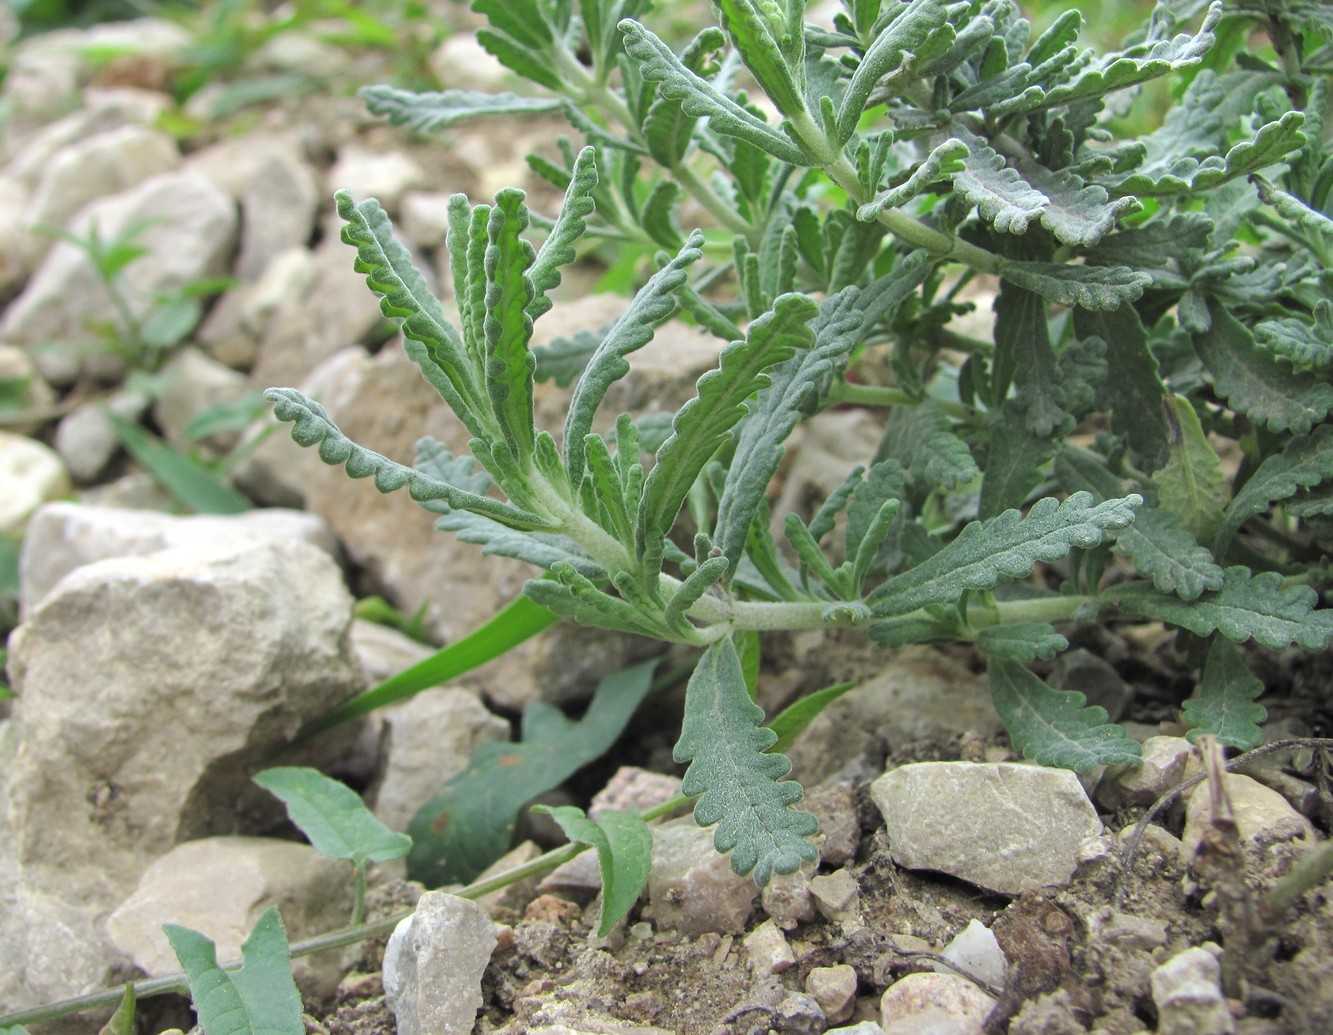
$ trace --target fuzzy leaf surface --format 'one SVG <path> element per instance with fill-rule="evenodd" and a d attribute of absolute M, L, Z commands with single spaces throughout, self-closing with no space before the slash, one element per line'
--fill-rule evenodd
<path fill-rule="evenodd" d="M 1311 434 L 1296 436 L 1287 442 L 1281 453 L 1269 455 L 1252 474 L 1231 502 L 1217 531 L 1215 547 L 1219 552 L 1224 551 L 1245 521 L 1267 510 L 1273 502 L 1290 499 L 1303 489 L 1308 489 L 1333 476 L 1333 425 L 1318 426 Z"/>
<path fill-rule="evenodd" d="M 954 540 L 928 559 L 880 585 L 866 600 L 879 618 L 905 614 L 930 604 L 954 602 L 969 590 L 988 590 L 1002 579 L 1025 578 L 1037 562 L 1059 560 L 1075 547 L 1086 549 L 1099 545 L 1109 534 L 1130 524 L 1142 498 L 1135 495 L 1094 504 L 1090 492 L 1076 492 L 1062 503 L 1048 496 L 1035 503 L 1025 517 L 1013 509 L 989 520 L 969 523 Z"/>
<path fill-rule="evenodd" d="M 586 230 L 586 219 L 595 209 L 593 194 L 599 182 L 594 148 L 585 146 L 575 159 L 570 181 L 558 216 L 529 271 L 534 297 L 526 309 L 530 318 L 536 320 L 553 306 L 548 294 L 561 283 L 560 267 L 571 263 L 578 257 L 574 246 Z"/>
<path fill-rule="evenodd" d="M 1017 661 L 991 656 L 988 669 L 992 700 L 1014 743 L 1024 756 L 1042 765 L 1059 767 L 1084 772 L 1101 765 L 1135 763 L 1141 761 L 1141 749 L 1138 743 L 1128 738 L 1120 726 L 1107 722 L 1108 714 L 1104 708 L 1085 705 L 1085 695 L 1076 691 L 1060 691 L 1052 688 Z"/>
<path fill-rule="evenodd" d="M 373 814 L 354 790 L 311 767 L 272 767 L 257 773 L 253 778 L 254 782 L 272 793 L 284 803 L 290 818 L 320 854 L 330 858 L 347 860 L 359 866 L 369 861 L 381 862 L 405 856 L 411 847 L 411 838 L 390 829 Z"/>
<path fill-rule="evenodd" d="M 636 903 L 647 881 L 652 859 L 652 833 L 637 812 L 609 810 L 592 820 L 579 808 L 572 806 L 538 806 L 533 809 L 551 816 L 571 841 L 592 846 L 597 854 L 602 882 L 603 898 L 598 929 L 599 937 L 605 937 Z"/>
<path fill-rule="evenodd" d="M 1162 593 L 1172 593 L 1184 600 L 1194 600 L 1204 592 L 1221 589 L 1223 582 L 1223 571 L 1207 548 L 1200 545 L 1194 537 L 1176 523 L 1173 515 L 1156 506 L 1146 506 L 1138 512 L 1134 524 L 1117 535 L 1117 546 L 1131 558 L 1138 574 L 1151 578 L 1155 588 Z"/>
<path fill-rule="evenodd" d="M 553 98 L 524 97 L 510 93 L 492 94 L 474 91 L 453 89 L 436 92 L 415 92 L 380 84 L 364 87 L 357 92 L 371 113 L 385 117 L 394 125 L 405 126 L 414 132 L 429 133 L 468 119 L 480 117 L 542 114 L 560 110 L 563 102 Z"/>
<path fill-rule="evenodd" d="M 533 246 L 519 236 L 529 223 L 522 192 L 508 187 L 499 192 L 489 214 L 484 265 L 486 279 L 484 329 L 486 357 L 486 384 L 493 411 L 507 443 L 522 468 L 528 464 L 534 448 L 533 375 L 535 360 L 528 347 L 532 332 L 532 317 L 529 310 L 537 297 L 535 287 L 527 272 L 536 259 Z"/>
<path fill-rule="evenodd" d="M 705 651 L 688 683 L 682 734 L 672 754 L 678 762 L 690 762 L 681 788 L 689 796 L 699 796 L 693 813 L 698 824 L 705 827 L 717 824 L 713 842 L 718 851 L 731 854 L 732 869 L 741 876 L 752 871 L 757 884 L 764 887 L 774 874 L 793 873 L 803 862 L 817 857 L 808 837 L 819 829 L 814 816 L 791 808 L 803 793 L 799 784 L 783 779 L 792 767 L 786 756 L 769 752 L 778 735 L 759 725 L 764 711 L 749 698 L 738 654 L 729 637 L 722 637 Z"/>
<path fill-rule="evenodd" d="M 1081 337 L 1098 337 L 1109 344 L 1106 355 L 1107 366 L 1106 389 L 1112 403 L 1112 429 L 1128 441 L 1132 450 L 1141 457 L 1147 470 L 1155 470 L 1167 461 L 1170 449 L 1171 431 L 1165 412 L 1166 388 L 1158 372 L 1158 362 L 1149 346 L 1147 334 L 1134 307 L 1125 305 L 1113 311 L 1076 310 L 1074 314 L 1075 329 Z"/>
<path fill-rule="evenodd" d="M 1159 495 L 1159 505 L 1173 516 L 1181 527 L 1198 541 L 1211 541 L 1216 532 L 1229 496 L 1229 489 L 1217 455 L 1209 444 L 1193 407 L 1186 398 L 1176 395 L 1167 399 L 1167 413 L 1172 429 L 1172 448 L 1167 464 L 1153 476 Z"/>
<path fill-rule="evenodd" d="M 1023 664 L 1030 663 L 1036 659 L 1050 660 L 1068 646 L 1068 640 L 1056 631 L 1050 623 L 1040 622 L 1003 624 L 982 628 L 974 639 L 978 648 L 990 657 Z"/>
<path fill-rule="evenodd" d="M 1057 263 L 1010 260 L 1003 264 L 999 274 L 1007 281 L 1035 292 L 1047 300 L 1064 306 L 1093 310 L 1110 311 L 1138 298 L 1153 280 L 1150 273 L 1121 266 L 1064 265 Z"/>
<path fill-rule="evenodd" d="M 1333 366 L 1333 302 L 1322 300 L 1316 305 L 1313 323 L 1293 317 L 1268 320 L 1257 324 L 1254 330 L 1257 344 L 1276 357 L 1285 359 L 1297 366 L 1323 368 Z"/>
<path fill-rule="evenodd" d="M 1226 746 L 1247 750 L 1259 746 L 1264 739 L 1260 725 L 1267 716 L 1266 708 L 1255 701 L 1264 691 L 1263 683 L 1251 674 L 1234 644 L 1218 636 L 1210 645 L 1199 684 L 1194 694 L 1184 702 L 1182 720 L 1192 728 L 1185 734 L 1192 743 L 1205 733 L 1214 736 Z"/>

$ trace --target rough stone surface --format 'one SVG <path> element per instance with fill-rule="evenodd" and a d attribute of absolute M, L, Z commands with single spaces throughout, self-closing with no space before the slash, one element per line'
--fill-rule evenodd
<path fill-rule="evenodd" d="M 1240 838 L 1268 845 L 1278 842 L 1301 840 L 1306 846 L 1315 844 L 1315 835 L 1311 822 L 1295 810 L 1280 793 L 1243 774 L 1228 773 L 1223 776 L 1223 787 L 1230 801 Z M 1192 856 L 1210 823 L 1213 808 L 1206 781 L 1192 790 L 1187 798 L 1185 827 L 1182 839 L 1187 850 Z"/>
<path fill-rule="evenodd" d="M 848 1019 L 854 1011 L 858 981 L 855 969 L 847 964 L 837 964 L 832 966 L 812 968 L 807 976 L 805 986 L 806 990 L 818 1002 L 829 1022 L 838 1023 Z"/>
<path fill-rule="evenodd" d="M 1154 736 L 1144 740 L 1142 747 L 1142 766 L 1133 767 L 1102 780 L 1096 788 L 1097 801 L 1110 809 L 1133 805 L 1151 804 L 1182 780 L 1192 747 L 1184 737 Z"/>
<path fill-rule="evenodd" d="M 219 836 L 186 842 L 175 847 L 149 866 L 131 895 L 106 919 L 106 931 L 113 944 L 149 976 L 176 972 L 180 965 L 161 928 L 169 921 L 204 933 L 216 943 L 219 962 L 241 958 L 241 946 L 264 910 L 277 905 L 290 943 L 335 929 L 347 923 L 353 904 L 353 870 L 345 861 L 320 856 L 310 845 L 270 838 Z M 336 954 L 325 953 L 294 960 L 294 971 L 303 992 L 316 997 L 331 994 L 342 974 Z"/>
<path fill-rule="evenodd" d="M 175 516 L 163 513 L 57 501 L 40 508 L 30 521 L 20 557 L 20 600 L 25 613 L 37 606 L 61 578 L 80 567 L 111 558 L 141 556 L 170 548 L 225 543 L 234 544 L 237 549 L 269 540 L 302 540 L 335 557 L 338 551 L 337 541 L 325 522 L 315 514 L 279 509 L 256 510 L 233 516 Z"/>
<path fill-rule="evenodd" d="M 111 413 L 125 420 L 137 423 L 150 404 L 150 398 L 144 393 L 122 389 L 101 401 L 84 403 L 69 412 L 57 425 L 54 443 L 74 478 L 81 482 L 91 482 L 103 473 L 122 446 L 111 419 Z"/>
<path fill-rule="evenodd" d="M 319 273 L 319 266 L 311 252 L 303 247 L 288 249 L 274 256 L 261 274 L 251 283 L 241 285 L 226 294 L 217 302 L 196 332 L 195 337 L 212 357 L 234 369 L 248 369 L 254 365 L 273 316 L 288 298 L 305 297 Z"/>
<path fill-rule="evenodd" d="M 1073 875 L 1081 842 L 1100 833 L 1102 824 L 1073 772 L 1029 765 L 1008 763 L 925 762 L 906 765 L 885 774 L 871 785 L 871 796 L 884 817 L 893 859 L 904 868 L 941 871 L 997 893 L 1014 895 L 1026 888 L 1063 884 Z"/>
<path fill-rule="evenodd" d="M 0 534 L 20 531 L 30 517 L 42 504 L 66 494 L 70 489 L 69 472 L 58 453 L 34 439 L 0 430 Z"/>
<path fill-rule="evenodd" d="M 242 223 L 239 248 L 233 273 L 239 279 L 247 283 L 258 279 L 276 256 L 293 247 L 304 247 L 310 240 L 323 199 L 315 173 L 289 149 L 275 149 L 258 168 L 241 197 Z"/>
<path fill-rule="evenodd" d="M 1153 971 L 1151 977 L 1152 997 L 1158 1013 L 1157 1035 L 1228 1035 L 1235 1031 L 1235 1021 L 1229 1009 L 1220 984 L 1221 972 L 1217 958 L 1204 947 L 1192 947 L 1174 956 Z"/>
<path fill-rule="evenodd" d="M 375 198 L 390 215 L 396 215 L 406 191 L 426 185 L 426 177 L 421 167 L 410 157 L 402 153 L 374 151 L 360 146 L 344 148 L 326 176 L 326 196 L 338 190 L 348 190 L 356 201 Z"/>
<path fill-rule="evenodd" d="M 761 904 L 765 913 L 784 930 L 793 930 L 800 924 L 814 919 L 816 913 L 814 901 L 811 894 L 809 866 L 804 866 L 790 874 L 775 874 L 761 892 Z"/>
<path fill-rule="evenodd" d="M 739 876 L 732 871 L 728 858 L 715 850 L 712 843 L 713 830 L 698 827 L 691 816 L 660 825 L 654 831 L 653 858 L 647 884 L 647 889 L 653 917 L 659 927 L 676 930 L 686 937 L 697 937 L 707 932 L 738 934 L 744 931 L 759 890 L 749 876 Z"/>
<path fill-rule="evenodd" d="M 26 253 L 32 239 L 25 226 L 24 220 L 29 206 L 29 191 L 25 184 L 14 176 L 0 175 L 0 290 L 7 295 L 13 292 L 29 272 L 30 264 Z"/>
<path fill-rule="evenodd" d="M 182 451 L 210 446 L 220 453 L 234 443 L 236 435 L 212 436 L 199 443 L 187 434 L 188 425 L 201 413 L 213 406 L 237 400 L 251 388 L 244 376 L 193 347 L 178 349 L 161 372 L 165 382 L 153 408 L 154 417 L 166 440 Z"/>
<path fill-rule="evenodd" d="M 397 926 L 385 950 L 383 975 L 385 996 L 397 1020 L 399 1035 L 470 1035 L 482 1004 L 481 979 L 497 942 L 495 925 L 477 903 L 441 892 L 428 892 L 419 900 L 416 911 Z"/>
<path fill-rule="evenodd" d="M 966 979 L 959 976 L 930 973 L 913 973 L 897 981 L 886 990 L 881 1000 L 882 1027 L 891 1035 L 913 1031 L 943 1032 L 951 1031 L 959 1035 L 981 1035 L 985 1019 L 995 1004 L 995 1000 Z M 953 1022 L 953 1028 L 939 1028 L 940 1020 L 936 1013 Z"/>
<path fill-rule="evenodd" d="M 830 873 L 816 876 L 810 879 L 810 893 L 816 908 L 829 919 L 840 922 L 854 919 L 857 915 L 859 906 L 859 888 L 855 878 L 847 869 L 839 869 Z"/>
<path fill-rule="evenodd" d="M 795 965 L 796 959 L 793 951 L 782 932 L 771 919 L 765 921 L 750 931 L 741 942 L 752 969 L 757 974 L 777 974 L 789 969 Z"/>
<path fill-rule="evenodd" d="M 943 948 L 941 955 L 975 978 L 995 987 L 1003 988 L 1006 983 L 1007 961 L 993 932 L 978 920 L 974 919 Z M 938 973 L 954 973 L 955 971 L 943 964 L 936 963 L 933 970 Z"/>

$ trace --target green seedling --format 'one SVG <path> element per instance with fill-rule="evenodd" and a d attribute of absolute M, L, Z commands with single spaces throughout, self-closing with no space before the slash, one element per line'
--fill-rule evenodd
<path fill-rule="evenodd" d="M 276 907 L 270 907 L 262 914 L 242 948 L 242 968 L 229 971 L 217 963 L 215 942 L 200 933 L 171 923 L 162 927 L 186 974 L 194 1007 L 205 1035 L 304 1035 L 302 1002 L 292 976 L 286 932 Z"/>
<path fill-rule="evenodd" d="M 254 776 L 254 782 L 272 793 L 286 804 L 289 817 L 322 856 L 350 861 L 356 870 L 355 896 L 351 924 L 362 923 L 366 888 L 366 870 L 368 862 L 383 862 L 404 857 L 412 847 L 412 838 L 392 831 L 370 812 L 358 794 L 343 784 L 310 767 L 276 767 L 264 770 Z"/>
<path fill-rule="evenodd" d="M 580 809 L 572 806 L 536 806 L 533 811 L 546 813 L 554 819 L 571 842 L 587 845 L 596 849 L 602 883 L 602 904 L 598 930 L 599 937 L 605 937 L 636 903 L 649 876 L 653 840 L 651 832 L 639 813 L 613 810 L 604 812 L 594 821 Z"/>
<path fill-rule="evenodd" d="M 114 1013 L 104 1026 L 99 1030 L 99 1035 L 135 1035 L 135 1014 L 137 1003 L 135 987 L 131 984 L 126 986 L 124 994 Z"/>
<path fill-rule="evenodd" d="M 561 618 L 699 648 L 677 752 L 697 814 L 736 868 L 763 881 L 808 859 L 813 822 L 748 690 L 740 649 L 749 633 L 831 628 L 855 629 L 886 649 L 909 643 L 971 642 L 988 661 L 992 698 L 1017 747 L 1031 759 L 1083 769 L 1136 759 L 1138 746 L 1077 694 L 1055 691 L 1027 667 L 1054 659 L 1080 621 L 1161 622 L 1181 631 L 1182 665 L 1202 673 L 1187 719 L 1200 731 L 1252 738 L 1252 687 L 1218 643 L 1324 650 L 1333 636 L 1333 612 L 1317 608 L 1333 526 L 1333 445 L 1328 246 L 1333 200 L 1327 24 L 1310 4 L 1275 2 L 1256 10 L 1166 3 L 1116 52 L 1080 47 L 1082 15 L 1070 10 L 1036 35 L 1015 3 L 849 2 L 825 27 L 808 24 L 803 0 L 719 0 L 713 24 L 676 50 L 651 29 L 641 0 L 476 0 L 482 46 L 535 87 L 524 95 L 365 89 L 371 111 L 421 132 L 444 132 L 462 120 L 561 112 L 584 142 L 530 158 L 532 169 L 565 192 L 559 212 L 537 220 L 514 188 L 481 205 L 454 197 L 446 243 L 458 320 L 451 324 L 376 202 L 337 195 L 345 240 L 417 364 L 470 434 L 470 458 L 425 439 L 411 467 L 349 441 L 319 404 L 288 388 L 267 393 L 296 440 L 387 492 L 402 488 L 437 515 L 436 527 L 536 568 L 527 596 Z M 873 409 L 884 417 L 878 452 L 811 509 L 769 513 L 786 442 L 802 422 L 837 404 Z M 669 316 L 690 320 L 721 341 L 718 362 L 667 424 L 599 412 L 610 388 Z M 617 322 L 534 353 L 532 327 L 554 304 L 563 271 L 589 242 L 659 257 Z M 533 383 L 541 375 L 572 385 L 562 428 L 536 426 Z M 958 329 L 967 292 L 979 289 L 995 315 L 989 333 Z M 764 100 L 759 106 L 737 84 L 740 65 Z"/>

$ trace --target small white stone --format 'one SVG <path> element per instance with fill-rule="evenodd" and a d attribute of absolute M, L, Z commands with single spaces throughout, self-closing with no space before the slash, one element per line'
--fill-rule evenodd
<path fill-rule="evenodd" d="M 854 918 L 859 910 L 859 888 L 855 879 L 849 871 L 844 868 L 825 875 L 814 876 L 810 881 L 810 893 L 819 912 L 829 919 L 836 921 L 842 921 Z"/>
<path fill-rule="evenodd" d="M 805 985 L 806 990 L 819 1004 L 829 1022 L 838 1023 L 849 1018 L 854 1011 L 858 981 L 855 969 L 847 964 L 837 964 L 832 966 L 812 968 L 807 977 Z"/>
<path fill-rule="evenodd" d="M 71 487 L 69 473 L 63 461 L 55 451 L 34 439 L 0 430 L 0 533 L 16 532 L 23 528 L 31 515 L 43 504 L 68 493 Z"/>
<path fill-rule="evenodd" d="M 902 978 L 887 989 L 881 999 L 882 1025 L 886 1033 L 913 1032 L 951 1032 L 955 1035 L 981 1035 L 984 1022 L 997 1001 L 970 981 L 958 975 L 926 973 L 914 973 Z"/>
<path fill-rule="evenodd" d="M 1239 835 L 1242 840 L 1252 840 L 1265 845 L 1283 841 L 1301 840 L 1307 846 L 1314 845 L 1315 837 L 1311 823 L 1293 808 L 1282 795 L 1250 777 L 1236 773 L 1226 773 L 1223 778 L 1223 786 L 1231 804 Z M 1194 788 L 1188 796 L 1183 840 L 1186 850 L 1193 855 L 1211 821 L 1212 809 L 1207 782 Z"/>
<path fill-rule="evenodd" d="M 993 987 L 1002 988 L 1005 984 L 1007 969 L 1007 961 L 993 932 L 978 920 L 974 919 L 946 945 L 941 954 L 971 976 Z M 943 964 L 936 963 L 934 967 L 935 973 L 957 973 Z"/>
<path fill-rule="evenodd" d="M 789 969 L 795 964 L 795 956 L 781 930 L 770 920 L 766 920 L 743 938 L 742 942 L 751 967 L 756 975 L 767 975 L 776 974 Z"/>
<path fill-rule="evenodd" d="M 1203 947 L 1193 947 L 1176 955 L 1153 971 L 1151 977 L 1152 996 L 1158 1012 L 1157 1035 L 1228 1035 L 1235 1031 L 1235 1023 L 1220 985 L 1220 964 L 1214 955 Z"/>

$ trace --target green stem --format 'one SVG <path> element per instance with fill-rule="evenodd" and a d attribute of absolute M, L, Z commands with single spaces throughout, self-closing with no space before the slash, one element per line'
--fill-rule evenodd
<path fill-rule="evenodd" d="M 366 868 L 365 861 L 355 863 L 354 903 L 351 918 L 351 926 L 358 926 L 364 921 L 366 886 Z"/>

